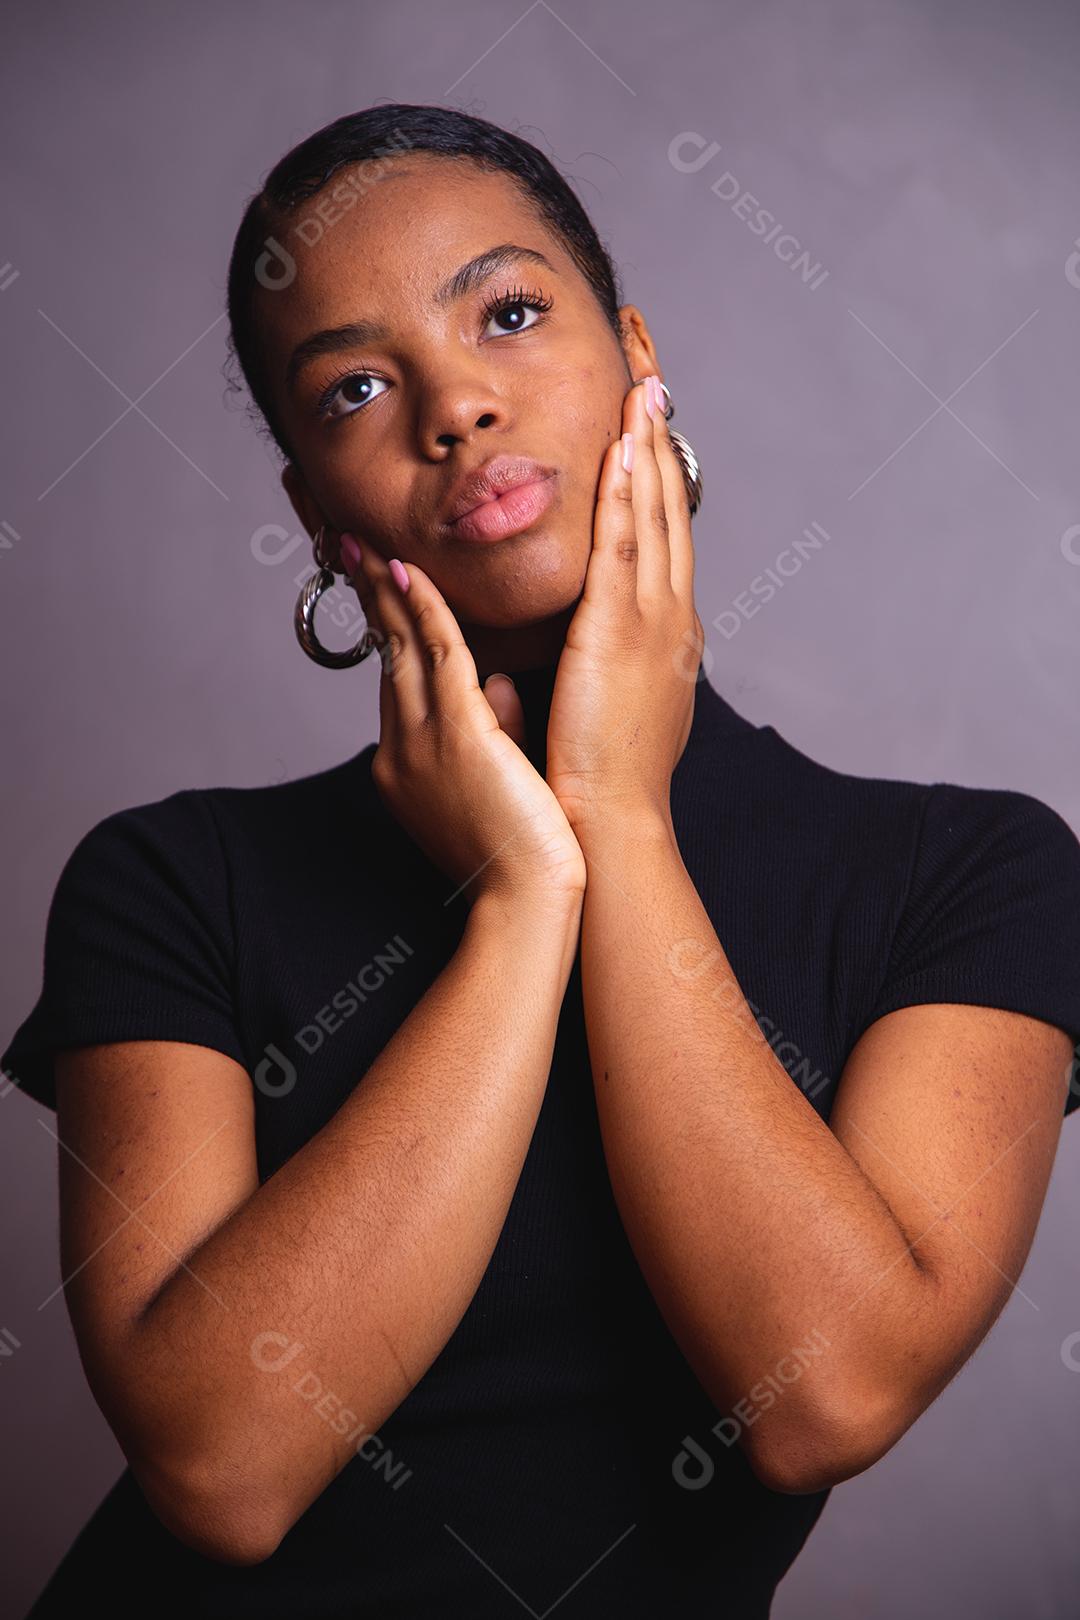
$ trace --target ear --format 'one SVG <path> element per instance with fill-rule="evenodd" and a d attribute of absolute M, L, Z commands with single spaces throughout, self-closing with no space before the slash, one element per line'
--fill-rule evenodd
<path fill-rule="evenodd" d="M 622 340 L 623 351 L 631 378 L 644 376 L 653 373 L 660 374 L 660 368 L 655 347 L 644 318 L 639 308 L 632 304 L 619 306 L 619 315 L 623 333 Z"/>
<path fill-rule="evenodd" d="M 296 515 L 309 536 L 313 537 L 325 520 L 301 473 L 294 463 L 288 462 L 281 471 L 281 482 Z M 338 538 L 337 533 L 327 526 L 326 543 L 326 552 L 332 563 L 336 562 Z"/>

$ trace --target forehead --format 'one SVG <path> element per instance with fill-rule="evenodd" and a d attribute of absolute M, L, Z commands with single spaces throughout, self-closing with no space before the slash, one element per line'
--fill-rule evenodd
<path fill-rule="evenodd" d="M 298 205 L 277 227 L 274 237 L 296 266 L 284 286 L 259 285 L 255 295 L 257 320 L 268 344 L 280 355 L 318 327 L 358 317 L 389 321 L 435 312 L 433 291 L 465 261 L 495 244 L 509 241 L 540 251 L 564 274 L 572 264 L 560 241 L 520 189 L 505 173 L 484 171 L 471 162 L 410 153 L 353 165 L 340 172 L 315 196 Z M 536 276 L 525 265 L 522 280 Z"/>

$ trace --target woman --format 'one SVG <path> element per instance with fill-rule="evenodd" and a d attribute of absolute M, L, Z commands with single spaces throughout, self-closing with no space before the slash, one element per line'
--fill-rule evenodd
<path fill-rule="evenodd" d="M 738 713 L 705 676 L 690 527 L 703 491 L 692 450 L 666 425 L 671 406 L 653 341 L 572 192 L 538 150 L 500 128 L 446 108 L 388 105 L 337 120 L 284 157 L 244 213 L 228 276 L 233 353 L 284 462 L 282 481 L 321 565 L 295 608 L 300 645 L 330 667 L 379 657 L 380 738 L 334 768 L 272 787 L 193 789 L 106 816 L 72 852 L 50 908 L 43 994 L 2 1058 L 8 1074 L 59 1114 L 63 1277 L 87 1379 L 130 1464 L 34 1607 L 38 1620 L 107 1593 L 112 1612 L 267 1616 L 768 1615 L 772 1595 L 837 1484 L 871 1466 L 918 1417 L 985 1337 L 1023 1267 L 1042 1206 L 1080 1039 L 1080 844 L 1058 813 L 1024 792 L 859 777 L 834 770 Z M 327 650 L 317 605 L 337 572 L 355 587 L 368 631 L 346 652 Z"/>

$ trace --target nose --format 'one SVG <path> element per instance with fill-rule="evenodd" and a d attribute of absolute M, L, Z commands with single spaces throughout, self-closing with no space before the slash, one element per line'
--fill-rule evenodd
<path fill-rule="evenodd" d="M 442 459 L 455 444 L 469 442 L 482 430 L 497 430 L 509 421 L 509 408 L 490 385 L 481 380 L 473 379 L 449 383 L 427 391 L 421 407 L 419 433 L 423 452 L 435 460 Z"/>

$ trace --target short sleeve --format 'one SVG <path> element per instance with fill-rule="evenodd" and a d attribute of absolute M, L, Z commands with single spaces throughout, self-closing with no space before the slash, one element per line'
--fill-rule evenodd
<path fill-rule="evenodd" d="M 1073 1072 L 1064 1111 L 1066 1116 L 1080 1105 L 1080 842 L 1065 819 L 1041 800 L 1021 792 L 938 783 L 928 787 L 904 905 L 896 930 L 886 975 L 864 1025 L 906 1004 L 952 1002 L 986 1005 L 1035 1016 L 1063 1029 L 1074 1042 Z"/>
<path fill-rule="evenodd" d="M 214 1047 L 244 1064 L 243 1046 L 236 1026 L 229 886 L 224 852 L 206 790 L 186 789 L 154 803 L 115 811 L 89 829 L 70 854 L 55 886 L 46 925 L 40 997 L 0 1057 L 5 1083 L 14 1083 L 50 1109 L 56 1108 L 53 1060 L 57 1049 L 136 1038 L 174 1040 Z"/>

